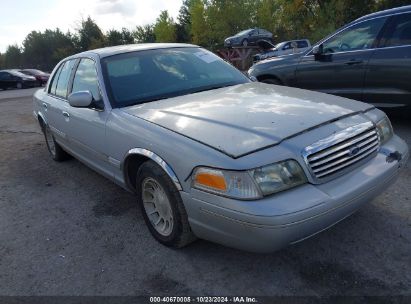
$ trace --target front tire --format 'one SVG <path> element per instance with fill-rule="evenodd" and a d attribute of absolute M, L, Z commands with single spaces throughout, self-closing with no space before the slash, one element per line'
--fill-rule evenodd
<path fill-rule="evenodd" d="M 51 131 L 48 125 L 43 126 L 43 130 L 45 137 L 47 147 L 52 159 L 58 162 L 64 161 L 70 157 L 68 153 L 64 151 L 62 147 L 56 142 L 54 136 Z"/>
<path fill-rule="evenodd" d="M 156 240 L 165 245 L 170 247 L 179 248 L 184 247 L 196 239 L 190 228 L 186 211 L 179 193 L 173 182 L 162 168 L 153 161 L 148 161 L 141 165 L 138 171 L 136 181 L 136 187 L 138 200 L 140 204 L 144 219 L 148 227 L 150 232 Z"/>

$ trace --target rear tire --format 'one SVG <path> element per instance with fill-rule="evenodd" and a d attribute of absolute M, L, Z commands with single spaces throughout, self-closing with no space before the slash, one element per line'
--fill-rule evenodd
<path fill-rule="evenodd" d="M 137 173 L 136 186 L 137 197 L 140 204 L 143 216 L 151 234 L 157 241 L 169 247 L 180 248 L 185 246 L 192 242 L 196 239 L 190 228 L 186 211 L 179 192 L 173 182 L 162 168 L 153 161 L 146 161 L 139 169 Z"/>
<path fill-rule="evenodd" d="M 70 158 L 70 155 L 65 151 L 63 149 L 55 140 L 54 136 L 51 131 L 48 125 L 43 126 L 43 134 L 44 132 L 47 148 L 53 160 L 60 162 Z"/>

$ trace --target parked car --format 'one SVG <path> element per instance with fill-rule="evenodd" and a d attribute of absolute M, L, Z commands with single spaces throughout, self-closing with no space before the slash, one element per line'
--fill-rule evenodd
<path fill-rule="evenodd" d="M 270 32 L 266 30 L 257 28 L 252 28 L 254 29 L 250 29 L 244 30 L 240 32 L 233 36 L 226 38 L 224 42 L 224 46 L 229 47 L 237 46 L 241 46 L 246 47 L 250 45 L 256 45 L 257 41 L 262 39 L 271 41 L 272 39 L 273 34 Z"/>
<path fill-rule="evenodd" d="M 274 58 L 259 62 L 250 68 L 249 74 L 266 83 L 286 85 L 338 95 L 370 103 L 380 107 L 411 107 L 411 5 L 375 13 L 358 19 L 345 26 L 318 43 L 310 50 L 300 54 Z"/>
<path fill-rule="evenodd" d="M 35 77 L 37 80 L 41 85 L 45 85 L 47 82 L 49 78 L 50 74 L 48 73 L 46 73 L 40 70 L 34 69 L 24 69 L 19 71 L 21 72 L 21 73 Z"/>
<path fill-rule="evenodd" d="M 297 40 L 293 40 L 281 42 L 275 45 L 275 46 L 271 43 L 269 41 L 263 40 L 258 41 L 257 44 L 259 46 L 264 50 L 264 52 L 257 54 L 253 56 L 253 62 L 255 62 L 269 58 L 274 57 L 292 54 L 301 53 L 311 48 L 310 40 L 306 39 L 301 39 Z"/>
<path fill-rule="evenodd" d="M 2 89 L 15 88 L 20 88 L 18 89 L 24 88 L 35 87 L 39 85 L 38 81 L 34 77 L 23 74 L 15 70 L 0 70 L 0 88 Z"/>
<path fill-rule="evenodd" d="M 167 246 L 182 247 L 197 237 L 249 251 L 272 251 L 304 239 L 333 225 L 351 214 L 386 188 L 394 179 L 409 155 L 406 143 L 394 134 L 389 120 L 383 112 L 368 104 L 320 93 L 250 81 L 245 75 L 212 53 L 194 45 L 178 44 L 144 44 L 97 49 L 68 57 L 57 65 L 46 88 L 34 94 L 34 114 L 43 130 L 50 155 L 55 161 L 63 161 L 70 154 L 126 189 L 135 193 L 147 225 L 154 238 Z"/>

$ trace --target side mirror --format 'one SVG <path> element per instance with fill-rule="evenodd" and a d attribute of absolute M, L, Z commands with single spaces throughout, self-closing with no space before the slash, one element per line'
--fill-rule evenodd
<path fill-rule="evenodd" d="M 312 53 L 315 57 L 315 55 L 319 55 L 323 54 L 323 44 L 319 44 L 321 45 L 317 45 L 313 47 Z"/>
<path fill-rule="evenodd" d="M 318 45 L 314 46 L 312 50 L 312 54 L 313 54 L 316 61 L 320 61 L 324 59 L 324 49 L 323 44 Z"/>
<path fill-rule="evenodd" d="M 93 98 L 92 94 L 88 91 L 80 91 L 72 93 L 68 96 L 68 101 L 71 107 L 88 107 L 92 104 Z"/>

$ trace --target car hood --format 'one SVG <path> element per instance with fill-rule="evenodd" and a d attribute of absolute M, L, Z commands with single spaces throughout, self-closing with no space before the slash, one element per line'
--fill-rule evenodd
<path fill-rule="evenodd" d="M 241 36 L 229 36 L 231 37 L 227 37 L 225 40 L 225 41 L 230 40 L 234 40 L 240 37 Z"/>
<path fill-rule="evenodd" d="M 198 93 L 122 108 L 127 113 L 168 129 L 220 151 L 232 157 L 237 158 L 263 148 L 277 144 L 283 140 L 306 130 L 341 117 L 362 111 L 373 107 L 370 105 L 335 96 L 282 86 L 277 86 L 254 82 Z"/>

